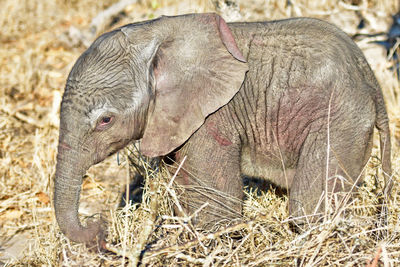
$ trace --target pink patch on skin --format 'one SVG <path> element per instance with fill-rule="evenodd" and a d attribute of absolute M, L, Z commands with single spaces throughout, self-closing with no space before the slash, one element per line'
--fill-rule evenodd
<path fill-rule="evenodd" d="M 219 145 L 224 146 L 228 146 L 232 145 L 232 142 L 228 139 L 222 136 L 218 129 L 216 128 L 214 123 L 209 123 L 205 125 L 208 133 L 217 141 Z"/>
<path fill-rule="evenodd" d="M 62 141 L 59 145 L 60 147 L 66 150 L 71 150 L 71 148 L 67 143 L 63 142 Z"/>
<path fill-rule="evenodd" d="M 183 184 L 184 185 L 190 185 L 190 182 L 189 175 L 186 171 L 181 169 L 181 171 L 180 172 Z"/>

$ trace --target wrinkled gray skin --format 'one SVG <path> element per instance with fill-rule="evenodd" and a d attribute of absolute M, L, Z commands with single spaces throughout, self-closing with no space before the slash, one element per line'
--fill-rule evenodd
<path fill-rule="evenodd" d="M 390 176 L 390 141 L 387 115 L 381 90 L 361 51 L 347 35 L 334 26 L 320 20 L 305 18 L 255 23 L 226 23 L 216 14 L 193 14 L 175 17 L 165 17 L 145 22 L 128 25 L 99 37 L 77 61 L 68 78 L 61 106 L 60 132 L 55 183 L 55 208 L 57 221 L 63 233 L 73 241 L 86 242 L 104 238 L 100 224 L 91 222 L 87 227 L 82 226 L 78 217 L 79 198 L 82 178 L 89 167 L 105 159 L 134 140 L 141 139 L 141 152 L 151 157 L 168 155 L 178 163 L 187 155 L 183 168 L 175 181 L 187 189 L 180 197 L 186 212 L 191 213 L 208 201 L 209 205 L 196 216 L 199 223 L 240 217 L 243 196 L 241 175 L 260 177 L 288 190 L 290 215 L 295 217 L 312 214 L 323 209 L 325 202 L 318 204 L 323 192 L 350 192 L 354 183 L 361 182 L 362 170 L 371 153 L 373 129 L 377 127 L 380 132 L 383 164 L 383 170 Z"/>

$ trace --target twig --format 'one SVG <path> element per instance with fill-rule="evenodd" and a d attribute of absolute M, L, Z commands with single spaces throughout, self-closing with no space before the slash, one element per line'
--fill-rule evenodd
<path fill-rule="evenodd" d="M 89 27 L 82 30 L 70 25 L 67 35 L 69 39 L 71 39 L 72 44 L 78 44 L 82 43 L 85 47 L 89 47 L 99 32 L 105 29 L 106 27 L 111 21 L 113 17 L 122 11 L 129 5 L 133 4 L 137 2 L 137 0 L 121 0 L 100 13 L 94 18 L 92 20 Z"/>
<path fill-rule="evenodd" d="M 18 120 L 31 125 L 36 126 L 36 127 L 41 129 L 45 127 L 46 125 L 40 121 L 37 120 L 31 117 L 25 115 L 18 111 L 12 111 L 8 108 L 4 108 L 3 106 L 0 111 L 2 111 L 8 115 L 8 116 L 16 118 Z"/>
<path fill-rule="evenodd" d="M 175 258 L 183 259 L 184 260 L 191 263 L 198 264 L 202 264 L 202 266 L 205 262 L 205 259 L 198 258 L 194 258 L 189 255 L 183 254 L 184 253 L 180 253 L 176 255 L 175 254 Z"/>
<path fill-rule="evenodd" d="M 138 241 L 132 249 L 133 250 L 125 251 L 126 250 L 121 251 L 120 249 L 113 247 L 106 243 L 106 249 L 118 255 L 126 255 L 130 262 L 129 266 L 137 266 L 141 258 L 141 255 L 143 251 L 147 241 L 153 229 L 154 223 L 156 219 L 156 216 L 158 208 L 158 194 L 157 196 L 158 180 L 153 178 L 150 187 L 150 193 L 149 191 L 151 201 L 150 202 L 150 214 L 144 223 L 144 227 L 139 237 Z"/>
<path fill-rule="evenodd" d="M 103 29 L 107 23 L 109 23 L 113 16 L 117 15 L 119 13 L 125 9 L 128 5 L 134 4 L 138 1 L 136 0 L 122 0 L 114 4 L 105 10 L 99 13 L 96 17 L 92 19 L 89 30 L 92 35 L 95 36 L 99 30 Z"/>
<path fill-rule="evenodd" d="M 177 197 L 174 191 L 171 189 L 174 181 L 178 173 L 182 167 L 186 159 L 186 156 L 185 156 L 182 161 L 179 165 L 175 173 L 170 181 L 170 182 L 166 187 L 167 192 L 170 194 L 174 201 L 174 202 L 178 209 L 180 213 L 187 217 L 187 216 L 179 202 Z"/>
<path fill-rule="evenodd" d="M 218 237 L 225 234 L 243 229 L 247 229 L 249 230 L 252 228 L 254 221 L 247 221 L 249 222 L 241 223 L 228 227 L 224 228 L 219 231 L 205 235 L 200 236 L 200 237 L 182 244 L 180 245 L 175 245 L 160 249 L 147 251 L 146 254 L 149 253 L 153 253 L 145 258 L 158 256 L 157 255 L 163 254 L 180 251 L 184 250 L 196 245 L 201 242 L 208 240 L 216 239 Z"/>
<path fill-rule="evenodd" d="M 378 264 L 379 259 L 382 252 L 382 248 L 380 246 L 377 251 L 373 260 L 371 261 L 367 261 L 367 263 L 366 267 L 376 267 Z"/>

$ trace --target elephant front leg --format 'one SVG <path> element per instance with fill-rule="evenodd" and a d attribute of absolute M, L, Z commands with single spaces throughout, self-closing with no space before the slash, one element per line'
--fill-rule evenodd
<path fill-rule="evenodd" d="M 186 155 L 185 161 L 175 180 L 179 203 L 185 214 L 192 217 L 192 222 L 198 226 L 203 226 L 212 225 L 220 221 L 226 221 L 230 222 L 241 217 L 243 196 L 243 184 L 240 171 L 239 154 L 239 146 L 224 136 L 226 142 L 221 143 L 221 139 L 211 138 L 207 129 L 203 127 L 191 137 L 190 141 L 178 152 L 175 155 L 176 164 L 174 168 L 175 170 Z M 176 204 L 175 210 L 180 216 L 182 212 Z"/>

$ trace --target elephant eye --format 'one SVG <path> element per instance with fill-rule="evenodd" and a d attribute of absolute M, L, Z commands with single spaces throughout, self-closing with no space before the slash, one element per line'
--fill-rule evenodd
<path fill-rule="evenodd" d="M 111 122 L 112 118 L 113 117 L 104 117 L 103 119 L 102 117 L 101 124 L 105 125 L 103 124 L 107 124 Z"/>
<path fill-rule="evenodd" d="M 107 117 L 102 117 L 98 123 L 97 127 L 95 127 L 99 130 L 104 130 L 106 126 L 110 124 L 113 120 L 113 116 L 105 116 Z"/>

